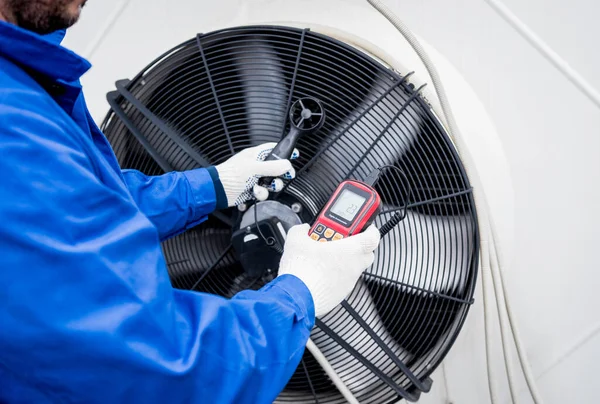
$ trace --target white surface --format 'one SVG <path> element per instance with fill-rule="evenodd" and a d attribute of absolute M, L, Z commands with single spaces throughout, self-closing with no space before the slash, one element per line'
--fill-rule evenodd
<path fill-rule="evenodd" d="M 541 388 L 551 400 L 546 400 L 559 403 L 593 403 L 597 402 L 597 393 L 595 390 L 597 377 L 600 373 L 600 363 L 598 355 L 598 346 L 600 343 L 600 336 L 596 335 L 578 350 L 564 360 L 560 365 L 553 368 L 539 378 L 539 384 Z M 523 403 L 529 403 L 527 395 L 522 392 Z"/>
<path fill-rule="evenodd" d="M 514 234 L 513 264 L 508 267 L 509 297 L 514 305 L 525 344 L 546 403 L 594 403 L 595 389 L 592 378 L 599 371 L 600 341 L 597 334 L 600 324 L 598 287 L 600 283 L 596 250 L 600 232 L 598 176 L 600 172 L 600 112 L 481 0 L 432 1 L 389 0 L 388 4 L 422 37 L 449 59 L 474 89 L 492 118 L 499 134 L 502 148 L 506 154 L 515 192 L 515 229 L 505 229 Z M 96 67 L 84 78 L 89 103 L 95 119 L 100 120 L 108 109 L 104 97 L 116 80 L 132 76 L 161 52 L 199 32 L 261 20 L 300 20 L 338 26 L 364 36 L 391 52 L 397 39 L 382 18 L 375 17 L 366 4 L 357 0 L 332 1 L 230 0 L 218 2 L 182 0 L 175 3 L 162 0 L 131 0 L 114 25 L 110 24 L 112 12 L 127 0 L 90 1 L 83 20 L 68 36 L 66 45 L 89 56 Z M 595 23 L 600 7 L 597 2 L 582 0 L 563 2 L 555 0 L 506 0 L 507 5 L 596 86 L 600 86 L 600 58 L 595 41 L 600 37 L 600 26 Z M 478 404 L 488 402 L 483 357 L 481 310 L 477 305 L 471 313 L 467 327 L 446 360 L 448 395 L 441 387 L 444 378 L 441 370 L 434 375 L 434 391 L 421 402 Z M 499 387 L 506 386 L 500 367 L 493 372 Z M 148 13 L 142 19 L 140 11 Z"/>
<path fill-rule="evenodd" d="M 557 365 L 557 360 L 588 334 L 598 330 L 600 317 L 595 309 L 600 302 L 597 289 L 600 284 L 595 246 L 600 234 L 598 228 L 600 221 L 596 207 L 600 196 L 595 178 L 600 174 L 600 164 L 596 155 L 600 145 L 600 112 L 482 2 L 463 0 L 448 6 L 432 1 L 413 3 L 397 1 L 397 10 L 401 6 L 404 17 L 423 37 L 435 45 L 454 63 L 473 86 L 493 117 L 510 163 L 515 192 L 516 232 L 516 251 L 513 265 L 509 267 L 509 292 L 522 329 L 535 374 L 540 375 Z M 571 58 L 570 62 L 596 84 L 600 58 L 588 38 L 597 38 L 600 31 L 597 25 L 585 24 L 588 15 L 597 15 L 597 3 L 577 1 L 575 5 L 557 1 L 538 3 L 537 8 L 526 2 L 510 1 L 509 6 L 529 4 L 520 10 L 523 21 L 536 20 L 532 26 L 543 36 L 549 32 L 554 33 L 544 39 L 566 56 L 577 52 L 578 58 Z M 593 385 L 579 382 L 582 374 L 594 374 L 591 361 L 577 361 L 581 367 L 578 372 L 568 372 L 558 365 L 553 372 L 559 373 L 562 381 L 550 391 L 547 382 L 540 385 L 547 402 L 564 402 L 552 393 L 557 389 L 577 390 L 581 400 L 565 401 L 581 403 L 594 402 Z M 589 357 L 600 358 L 600 344 L 591 342 L 586 349 Z M 443 17 L 437 12 L 436 24 L 428 23 L 427 16 L 435 12 L 436 6 L 443 10 Z M 562 35 L 570 36 L 571 42 L 557 41 Z"/>

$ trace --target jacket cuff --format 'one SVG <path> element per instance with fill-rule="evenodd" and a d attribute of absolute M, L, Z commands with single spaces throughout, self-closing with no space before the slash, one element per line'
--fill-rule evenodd
<path fill-rule="evenodd" d="M 313 298 L 307 286 L 300 279 L 293 275 L 286 274 L 278 277 L 267 285 L 269 287 L 278 288 L 290 296 L 300 311 L 298 319 L 305 322 L 306 326 L 310 329 L 314 328 L 315 318 L 315 310 Z"/>
<path fill-rule="evenodd" d="M 194 211 L 190 221 L 195 221 L 198 219 L 206 216 L 215 210 L 216 202 L 216 195 L 212 180 L 207 169 L 201 168 L 182 172 L 188 182 L 193 198 L 194 206 Z"/>
<path fill-rule="evenodd" d="M 224 209 L 228 207 L 228 203 L 224 188 L 220 179 L 218 172 L 214 166 L 207 167 L 208 174 L 209 173 L 213 183 L 216 197 L 216 210 Z"/>

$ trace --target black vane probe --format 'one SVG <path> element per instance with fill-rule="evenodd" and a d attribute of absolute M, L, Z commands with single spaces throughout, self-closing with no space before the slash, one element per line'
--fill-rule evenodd
<path fill-rule="evenodd" d="M 320 101 L 311 97 L 303 97 L 294 102 L 289 110 L 290 132 L 281 139 L 265 159 L 265 161 L 273 160 L 286 159 L 290 158 L 299 139 L 304 135 L 312 134 L 318 130 L 323 126 L 325 119 L 325 109 Z M 270 187 L 274 177 L 262 177 L 259 184 L 265 187 Z"/>

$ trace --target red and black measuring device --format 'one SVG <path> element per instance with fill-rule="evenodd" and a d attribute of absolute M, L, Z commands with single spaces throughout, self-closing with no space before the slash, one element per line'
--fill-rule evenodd
<path fill-rule="evenodd" d="M 381 198 L 374 188 L 362 182 L 354 180 L 346 180 L 340 184 L 328 202 L 319 214 L 309 233 L 312 239 L 320 242 L 335 241 L 361 232 L 372 224 L 381 209 Z"/>
<path fill-rule="evenodd" d="M 378 229 L 382 238 L 389 232 L 401 221 L 407 217 L 408 202 L 412 195 L 409 179 L 400 168 L 390 165 L 384 165 L 372 171 L 364 181 L 348 180 L 341 183 L 320 213 L 310 230 L 309 234 L 312 239 L 320 242 L 335 241 L 361 232 L 371 225 L 381 210 L 381 198 L 373 186 L 378 180 L 382 170 L 391 169 L 395 171 L 402 177 L 407 189 L 407 194 L 403 209 L 395 214 Z"/>

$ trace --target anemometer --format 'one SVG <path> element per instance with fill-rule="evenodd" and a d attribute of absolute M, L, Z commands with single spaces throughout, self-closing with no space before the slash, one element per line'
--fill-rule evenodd
<path fill-rule="evenodd" d="M 340 184 L 317 218 L 309 233 L 310 237 L 314 240 L 322 242 L 339 240 L 354 234 L 359 233 L 370 225 L 380 211 L 381 199 L 378 193 L 371 187 L 361 182 L 353 180 L 347 180 Z"/>
<path fill-rule="evenodd" d="M 402 170 L 395 166 L 385 165 L 372 171 L 367 177 L 364 182 L 355 180 L 346 180 L 341 183 L 318 216 L 309 233 L 312 239 L 321 242 L 340 240 L 348 236 L 362 232 L 372 224 L 381 210 L 381 198 L 373 186 L 378 180 L 383 169 L 392 169 L 399 173 L 407 187 L 408 192 L 406 200 L 410 200 L 412 193 L 408 179 Z M 408 203 L 405 203 L 403 208 L 393 216 L 379 228 L 380 236 L 384 236 L 403 220 L 407 216 Z"/>
<path fill-rule="evenodd" d="M 320 242 L 335 241 L 361 232 L 372 224 L 381 209 L 381 198 L 373 186 L 383 168 L 392 168 L 400 172 L 408 184 L 408 180 L 402 171 L 394 166 L 383 166 L 371 173 L 365 182 L 354 180 L 345 180 L 337 188 L 318 216 L 309 232 L 310 237 L 314 240 Z M 273 149 L 265 160 L 289 159 L 299 139 L 304 135 L 312 134 L 321 128 L 324 124 L 326 115 L 322 103 L 317 99 L 310 97 L 303 97 L 293 103 L 289 112 L 290 130 Z M 406 216 L 406 205 L 404 212 L 396 214 L 391 220 L 384 224 L 380 230 L 382 236 L 386 234 Z M 263 177 L 260 182 L 264 187 L 270 185 L 274 179 L 270 177 Z"/>

